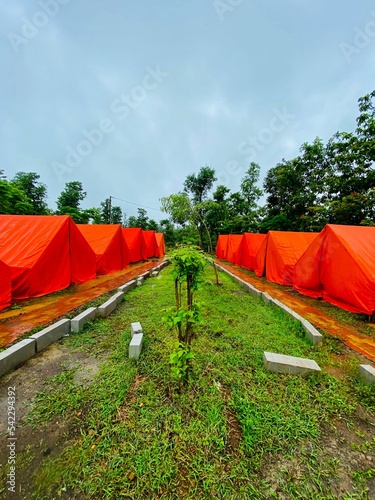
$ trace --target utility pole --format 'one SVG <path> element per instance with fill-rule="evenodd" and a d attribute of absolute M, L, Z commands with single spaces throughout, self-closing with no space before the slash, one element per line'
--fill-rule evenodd
<path fill-rule="evenodd" d="M 109 199 L 109 222 L 111 225 L 112 221 L 112 196 L 110 196 Z"/>

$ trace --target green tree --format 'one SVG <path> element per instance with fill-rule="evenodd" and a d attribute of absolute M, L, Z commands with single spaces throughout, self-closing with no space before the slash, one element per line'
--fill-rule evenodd
<path fill-rule="evenodd" d="M 118 224 L 122 225 L 123 221 L 123 215 L 122 210 L 120 206 L 113 206 L 110 198 L 106 198 L 104 202 L 101 202 L 100 206 L 101 218 L 103 224 Z"/>
<path fill-rule="evenodd" d="M 153 219 L 149 219 L 147 226 L 148 230 L 154 230 L 155 232 L 159 232 L 159 227 L 157 222 Z"/>
<path fill-rule="evenodd" d="M 16 186 L 20 188 L 26 195 L 30 201 L 33 207 L 33 214 L 39 215 L 43 215 L 49 213 L 48 207 L 46 202 L 47 194 L 47 190 L 46 185 L 39 181 L 40 177 L 37 173 L 33 172 L 17 172 L 15 176 L 11 182 Z"/>
<path fill-rule="evenodd" d="M 132 228 L 140 227 L 138 225 L 138 221 L 136 217 L 134 216 L 129 216 L 128 220 L 127 221 L 127 227 Z"/>
<path fill-rule="evenodd" d="M 259 181 L 260 171 L 260 167 L 258 163 L 252 162 L 249 166 L 242 181 L 240 186 L 242 195 L 246 203 L 246 207 L 247 215 L 253 214 L 257 209 L 257 202 L 263 193 L 261 189 L 257 185 Z"/>
<path fill-rule="evenodd" d="M 111 216 L 111 205 L 110 198 L 106 198 L 105 201 L 100 203 L 100 209 L 101 219 L 101 223 L 106 224 L 110 224 Z"/>
<path fill-rule="evenodd" d="M 280 230 L 311 230 L 311 223 L 312 209 L 323 201 L 326 197 L 326 182 L 327 174 L 326 151 L 321 139 L 316 138 L 312 144 L 304 143 L 300 149 L 301 155 L 291 160 L 283 160 L 268 171 L 264 181 L 265 192 L 268 193 L 264 219 L 261 224 L 262 231 L 271 229 Z"/>
<path fill-rule="evenodd" d="M 208 209 L 206 202 L 209 193 L 212 188 L 214 183 L 217 179 L 215 175 L 215 170 L 207 166 L 201 168 L 197 175 L 193 174 L 188 175 L 184 183 L 184 192 L 190 195 L 191 203 L 190 218 L 193 218 L 199 234 L 199 245 L 203 250 L 204 246 L 203 241 L 204 241 L 203 236 L 205 229 L 207 230 L 207 226 L 205 219 Z"/>
<path fill-rule="evenodd" d="M 135 227 L 139 227 L 145 230 L 149 229 L 148 228 L 149 216 L 148 218 L 147 212 L 146 210 L 142 208 L 138 208 L 137 210 L 138 214 L 137 219 L 137 226 Z"/>
<path fill-rule="evenodd" d="M 87 193 L 83 191 L 82 183 L 79 181 L 72 181 L 65 184 L 65 189 L 61 193 L 58 198 L 56 203 L 57 205 L 57 214 L 66 215 L 70 215 L 76 223 L 86 223 L 87 219 L 87 214 L 83 213 L 80 207 L 80 202 L 86 199 Z"/>
<path fill-rule="evenodd" d="M 100 224 L 102 223 L 101 212 L 99 208 L 94 207 L 82 211 L 82 218 L 87 220 L 88 221 L 84 223 Z"/>
<path fill-rule="evenodd" d="M 0 213 L 3 214 L 28 215 L 33 214 L 33 206 L 30 199 L 26 195 L 22 189 L 16 185 L 6 179 L 2 171 L 0 171 Z"/>
<path fill-rule="evenodd" d="M 121 226 L 123 219 L 123 215 L 122 210 L 120 206 L 113 206 L 112 209 L 111 223 L 114 224 L 120 224 Z"/>
<path fill-rule="evenodd" d="M 179 225 L 184 226 L 191 220 L 192 206 L 189 198 L 187 194 L 180 192 L 176 194 L 172 194 L 167 197 L 162 197 L 160 201 L 161 201 L 161 210 L 164 212 L 169 214 L 171 218 L 174 223 Z"/>
<path fill-rule="evenodd" d="M 177 241 L 177 237 L 176 230 L 172 222 L 168 219 L 162 219 L 159 224 L 160 224 L 160 229 L 164 234 L 164 238 L 166 246 L 171 247 L 175 245 Z"/>

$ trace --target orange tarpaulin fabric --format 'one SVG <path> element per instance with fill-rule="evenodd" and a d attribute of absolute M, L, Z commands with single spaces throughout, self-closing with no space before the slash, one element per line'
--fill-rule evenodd
<path fill-rule="evenodd" d="M 293 269 L 295 264 L 299 258 L 316 237 L 318 233 L 313 233 L 274 231 L 269 231 L 260 246 L 255 258 L 254 271 L 259 276 L 266 274 L 267 280 L 284 285 L 292 285 L 293 275 Z"/>
<path fill-rule="evenodd" d="M 155 231 L 151 230 L 142 230 L 142 235 L 144 240 L 145 246 L 145 260 L 152 257 L 156 257 L 158 253 L 157 242 L 156 243 Z"/>
<path fill-rule="evenodd" d="M 269 233 L 268 233 L 264 236 L 266 236 L 260 245 L 254 259 L 254 270 L 257 276 L 261 277 L 265 274 L 266 261 L 267 249 L 268 245 Z"/>
<path fill-rule="evenodd" d="M 227 256 L 226 260 L 230 262 L 235 264 L 239 264 L 240 260 L 240 247 L 243 236 L 244 235 L 229 235 L 228 237 L 227 252 Z"/>
<path fill-rule="evenodd" d="M 129 265 L 129 251 L 123 235 L 121 226 L 116 224 L 78 224 L 77 226 L 93 250 L 96 256 L 96 265 L 97 275 L 109 274 L 120 270 Z"/>
<path fill-rule="evenodd" d="M 162 257 L 164 257 L 166 249 L 165 250 L 165 245 L 164 234 L 162 233 L 155 233 L 156 241 L 157 242 L 158 254 L 157 256 Z"/>
<path fill-rule="evenodd" d="M 269 231 L 268 236 L 268 240 L 266 262 L 266 280 L 283 285 L 292 285 L 293 281 L 293 269 L 296 263 L 301 256 L 318 235 L 318 233 L 273 231 Z"/>
<path fill-rule="evenodd" d="M 123 235 L 125 239 L 127 246 L 129 250 L 129 254 L 130 262 L 135 263 L 144 260 L 144 251 L 142 250 L 144 245 L 144 241 L 142 235 L 142 228 L 122 228 Z"/>
<path fill-rule="evenodd" d="M 227 256 L 227 251 L 228 235 L 219 235 L 218 238 L 216 248 L 216 257 L 219 259 L 226 260 Z"/>
<path fill-rule="evenodd" d="M 254 270 L 255 266 L 255 258 L 258 251 L 260 247 L 266 238 L 266 234 L 244 233 L 243 238 L 241 242 L 241 246 L 240 259 L 239 265 L 249 270 Z"/>
<path fill-rule="evenodd" d="M 4 262 L 0 261 L 0 310 L 1 310 L 11 305 L 11 271 L 10 267 L 5 264 Z"/>
<path fill-rule="evenodd" d="M 375 311 L 375 228 L 371 227 L 336 225 L 326 225 L 320 234 L 301 257 L 295 266 L 293 280 L 293 288 L 301 293 L 314 298 L 321 298 L 337 306 L 352 312 L 370 315 Z"/>
<path fill-rule="evenodd" d="M 86 241 L 82 236 L 71 218 L 67 216 L 32 216 L 0 215 L 0 258 L 11 268 L 12 282 L 12 297 L 16 299 L 23 299 L 45 295 L 66 288 L 72 283 L 80 283 L 96 277 L 95 266 L 95 255 Z"/>

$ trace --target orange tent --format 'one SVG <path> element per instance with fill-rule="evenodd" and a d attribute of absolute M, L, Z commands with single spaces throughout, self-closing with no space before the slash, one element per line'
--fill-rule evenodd
<path fill-rule="evenodd" d="M 294 269 L 293 284 L 294 289 L 301 293 L 314 298 L 321 298 L 339 307 L 352 312 L 372 315 L 375 310 L 375 228 L 371 227 L 336 225 L 326 225 L 319 235 L 297 262 Z"/>
<path fill-rule="evenodd" d="M 254 270 L 257 275 L 258 276 L 262 277 L 264 275 L 266 266 L 267 246 L 268 248 L 269 233 L 268 233 L 264 236 L 266 236 L 261 243 L 255 256 L 254 261 Z"/>
<path fill-rule="evenodd" d="M 164 257 L 166 251 L 165 246 L 164 234 L 162 233 L 155 233 L 156 240 L 158 249 L 158 255 L 156 256 L 163 257 Z"/>
<path fill-rule="evenodd" d="M 129 265 L 129 251 L 123 236 L 121 225 L 116 224 L 78 224 L 77 226 L 93 250 L 96 256 L 96 266 L 97 274 L 106 275 L 118 271 Z"/>
<path fill-rule="evenodd" d="M 219 259 L 226 260 L 227 255 L 227 251 L 228 235 L 219 235 L 218 238 L 216 248 L 216 257 Z"/>
<path fill-rule="evenodd" d="M 241 257 L 241 243 L 243 236 L 244 235 L 234 235 L 232 234 L 228 236 L 227 251 L 227 253 L 226 260 L 230 262 L 235 264 L 239 264 Z"/>
<path fill-rule="evenodd" d="M 0 310 L 1 310 L 11 305 L 11 271 L 10 267 L 5 264 L 4 262 L 0 261 Z"/>
<path fill-rule="evenodd" d="M 145 253 L 143 249 L 144 247 L 144 241 L 142 235 L 142 228 L 122 228 L 123 235 L 125 239 L 127 245 L 129 249 L 129 257 L 131 263 L 135 263 L 146 259 L 144 256 Z"/>
<path fill-rule="evenodd" d="M 266 234 L 244 233 L 243 238 L 241 242 L 240 259 L 239 265 L 246 269 L 254 271 L 255 266 L 255 258 L 258 251 L 260 247 L 266 238 Z"/>
<path fill-rule="evenodd" d="M 258 252 L 260 259 L 265 253 L 265 270 L 267 280 L 276 283 L 283 285 L 292 285 L 293 279 L 293 269 L 295 264 L 308 247 L 314 240 L 319 233 L 292 232 L 276 231 L 269 231 L 266 246 L 266 252 L 264 252 L 265 247 L 263 243 Z"/>
<path fill-rule="evenodd" d="M 142 230 L 142 234 L 145 246 L 145 261 L 149 258 L 154 257 L 158 255 L 158 250 L 157 243 L 155 235 L 155 231 L 151 230 Z"/>
<path fill-rule="evenodd" d="M 67 216 L 32 216 L 0 215 L 0 258 L 11 268 L 12 286 L 12 297 L 16 299 L 23 299 L 45 295 L 66 288 L 72 283 L 80 283 L 96 277 L 95 266 L 95 255 L 71 218 Z"/>

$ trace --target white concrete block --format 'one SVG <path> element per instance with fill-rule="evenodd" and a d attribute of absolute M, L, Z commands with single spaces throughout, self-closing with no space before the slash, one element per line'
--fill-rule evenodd
<path fill-rule="evenodd" d="M 262 299 L 265 304 L 270 305 L 272 300 L 272 297 L 266 292 L 262 292 Z"/>
<path fill-rule="evenodd" d="M 56 323 L 42 330 L 37 333 L 30 336 L 29 338 L 35 340 L 36 344 L 36 351 L 39 352 L 54 342 L 58 340 L 70 332 L 71 327 L 70 324 L 70 320 L 66 319 L 62 319 Z"/>
<path fill-rule="evenodd" d="M 134 334 L 130 342 L 129 347 L 129 358 L 134 358 L 138 360 L 142 349 L 143 341 L 143 333 L 137 333 L 139 334 Z"/>
<path fill-rule="evenodd" d="M 260 297 L 262 296 L 262 292 L 257 289 L 252 285 L 246 282 L 244 282 L 243 286 L 245 290 L 251 294 L 252 295 L 256 297 Z"/>
<path fill-rule="evenodd" d="M 118 292 L 112 297 L 116 299 L 117 306 L 118 305 L 122 302 L 122 301 L 125 294 L 123 291 L 120 291 Z"/>
<path fill-rule="evenodd" d="M 132 323 L 131 324 L 131 336 L 132 338 L 134 334 L 143 333 L 142 327 L 140 323 L 141 322 L 134 322 Z"/>
<path fill-rule="evenodd" d="M 294 374 L 293 375 L 301 373 L 303 374 L 311 372 L 317 372 L 321 371 L 321 370 L 317 363 L 313 360 L 308 359 L 267 352 L 264 352 L 263 358 L 265 367 L 269 370 L 273 372 L 278 372 L 290 374 Z"/>
<path fill-rule="evenodd" d="M 320 333 L 310 322 L 305 319 L 302 319 L 301 322 L 302 326 L 305 331 L 306 335 L 312 343 L 315 347 L 315 345 L 319 345 L 323 343 L 323 337 Z"/>
<path fill-rule="evenodd" d="M 137 285 L 136 280 L 132 280 L 118 287 L 118 291 L 126 293 L 135 288 L 136 288 Z"/>
<path fill-rule="evenodd" d="M 366 384 L 370 385 L 375 384 L 375 368 L 370 365 L 360 365 L 359 368 L 359 373 L 361 377 L 365 382 Z"/>
<path fill-rule="evenodd" d="M 102 317 L 103 318 L 109 315 L 117 306 L 117 297 L 113 296 L 100 306 L 98 308 L 98 316 Z"/>
<path fill-rule="evenodd" d="M 96 318 L 97 314 L 97 308 L 95 307 L 90 307 L 75 317 L 71 320 L 71 331 L 76 333 L 80 331 L 87 322 Z"/>
<path fill-rule="evenodd" d="M 14 369 L 20 364 L 25 361 L 31 358 L 35 354 L 36 350 L 36 340 L 29 338 L 31 339 L 26 339 L 19 342 L 5 350 L 0 353 L 0 376 L 1 376 Z"/>

